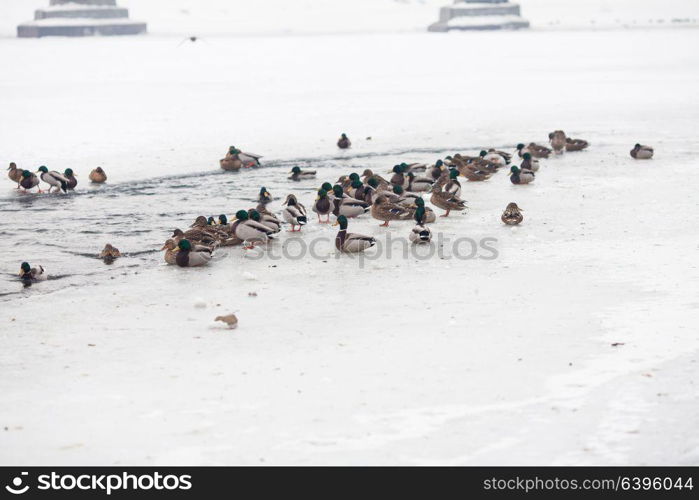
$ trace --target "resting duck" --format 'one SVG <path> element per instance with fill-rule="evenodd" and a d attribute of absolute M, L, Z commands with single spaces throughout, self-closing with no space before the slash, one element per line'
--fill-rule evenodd
<path fill-rule="evenodd" d="M 218 229 L 224 233 L 226 238 L 220 241 L 221 246 L 233 246 L 242 244 L 244 242 L 242 240 L 236 237 L 232 229 L 232 224 L 229 223 L 226 214 L 222 214 L 218 216 Z"/>
<path fill-rule="evenodd" d="M 54 171 L 49 171 L 46 166 L 41 166 L 38 170 L 39 176 L 41 180 L 49 185 L 48 193 L 51 193 L 51 188 L 56 188 L 57 191 L 62 190 L 64 193 L 67 192 L 68 183 L 68 179 L 64 176 L 58 172 Z"/>
<path fill-rule="evenodd" d="M 432 187 L 433 182 L 430 178 L 424 177 L 416 177 L 413 172 L 408 172 L 407 177 L 407 191 L 412 192 L 424 192 L 429 191 Z"/>
<path fill-rule="evenodd" d="M 171 238 L 175 241 L 176 245 L 181 239 L 187 239 L 191 242 L 203 244 L 209 246 L 214 246 L 218 245 L 218 237 L 207 231 L 197 228 L 193 228 L 184 232 L 180 229 L 175 229 L 172 234 Z"/>
<path fill-rule="evenodd" d="M 488 171 L 479 169 L 476 167 L 462 163 L 456 163 L 459 174 L 465 177 L 470 181 L 477 182 L 485 181 L 491 178 L 494 173 L 493 171 Z"/>
<path fill-rule="evenodd" d="M 78 183 L 78 181 L 74 174 L 73 170 L 71 168 L 67 168 L 64 172 L 64 176 L 68 179 L 68 184 L 67 186 L 68 190 L 74 190 Z"/>
<path fill-rule="evenodd" d="M 631 157 L 635 159 L 652 159 L 654 152 L 653 148 L 648 146 L 642 145 L 637 143 L 634 147 L 630 152 Z"/>
<path fill-rule="evenodd" d="M 520 167 L 523 170 L 528 170 L 533 172 L 537 172 L 540 167 L 539 161 L 532 157 L 530 153 L 524 153 L 523 157 L 523 161 L 521 162 Z"/>
<path fill-rule="evenodd" d="M 313 205 L 312 210 L 318 214 L 318 223 L 330 223 L 330 214 L 333 208 L 333 204 L 329 198 L 326 190 L 322 188 L 317 192 L 318 195 Z M 321 215 L 327 215 L 327 220 L 321 220 Z"/>
<path fill-rule="evenodd" d="M 104 248 L 101 252 L 99 257 L 103 260 L 107 262 L 112 262 L 118 258 L 122 256 L 119 250 L 113 246 L 111 244 L 107 243 Z"/>
<path fill-rule="evenodd" d="M 491 166 L 497 169 L 506 165 L 507 163 L 504 157 L 499 154 L 495 153 L 490 153 L 485 150 L 481 150 L 479 154 L 480 158 L 487 163 L 487 165 Z"/>
<path fill-rule="evenodd" d="M 274 233 L 274 231 L 260 222 L 250 219 L 248 212 L 244 210 L 239 210 L 236 214 L 236 219 L 233 223 L 233 232 L 236 237 L 245 242 L 266 242 Z"/>
<path fill-rule="evenodd" d="M 340 138 L 337 143 L 338 148 L 342 149 L 346 149 L 350 147 L 351 146 L 351 142 L 345 133 L 342 133 Z"/>
<path fill-rule="evenodd" d="M 339 251 L 349 253 L 355 253 L 362 252 L 376 244 L 375 238 L 355 233 L 347 233 L 348 221 L 344 215 L 340 215 L 334 225 L 339 225 L 340 229 L 336 237 L 335 244 L 336 247 Z"/>
<path fill-rule="evenodd" d="M 416 200 L 421 196 L 414 193 L 406 192 L 400 185 L 394 185 L 392 192 L 386 191 L 381 191 L 377 194 L 387 197 L 390 202 L 403 206 L 412 210 L 416 207 Z"/>
<path fill-rule="evenodd" d="M 212 257 L 212 252 L 210 249 L 194 248 L 189 240 L 185 239 L 181 239 L 178 244 L 179 251 L 177 253 L 175 257 L 175 263 L 180 267 L 198 267 L 208 264 Z"/>
<path fill-rule="evenodd" d="M 172 265 L 176 265 L 176 257 L 179 250 L 176 242 L 172 239 L 168 239 L 160 250 L 165 250 L 164 259 L 167 264 Z"/>
<path fill-rule="evenodd" d="M 34 187 L 38 187 L 40 182 L 38 177 L 33 173 L 25 169 L 22 173 L 22 178 L 20 181 L 20 187 L 26 192 Z M 43 192 L 39 186 L 38 192 L 41 193 Z"/>
<path fill-rule="evenodd" d="M 415 210 L 414 217 L 417 224 L 411 231 L 409 238 L 413 244 L 418 244 L 429 243 L 432 237 L 430 229 L 425 224 L 426 213 L 424 205 L 419 207 Z"/>
<path fill-rule="evenodd" d="M 262 205 L 266 205 L 272 202 L 272 197 L 265 187 L 261 187 L 258 197 L 257 202 Z"/>
<path fill-rule="evenodd" d="M 516 166 L 511 166 L 511 172 L 510 179 L 513 184 L 529 184 L 535 180 L 535 174 L 530 170 L 521 170 Z"/>
<path fill-rule="evenodd" d="M 345 192 L 351 197 L 357 199 L 361 201 L 365 201 L 366 188 L 361 180 L 354 180 Z"/>
<path fill-rule="evenodd" d="M 375 178 L 379 185 L 383 185 L 384 186 L 389 184 L 388 180 L 377 174 L 374 174 L 371 169 L 365 169 L 362 174 L 361 178 L 364 182 L 368 184 L 370 178 Z"/>
<path fill-rule="evenodd" d="M 516 203 L 512 202 L 508 204 L 501 217 L 502 222 L 508 225 L 516 225 L 520 224 L 523 220 L 523 216 L 521 213 L 522 209 L 520 209 Z"/>
<path fill-rule="evenodd" d="M 441 209 L 446 210 L 446 213 L 441 216 L 443 217 L 447 217 L 451 210 L 462 210 L 466 209 L 465 201 L 460 199 L 459 197 L 447 192 L 443 191 L 441 186 L 435 185 L 432 190 L 431 203 Z"/>
<path fill-rule="evenodd" d="M 571 152 L 580 151 L 585 149 L 590 145 L 587 141 L 580 139 L 572 139 L 566 136 L 566 151 Z"/>
<path fill-rule="evenodd" d="M 93 183 L 101 184 L 107 181 L 107 175 L 101 167 L 97 167 L 97 168 L 92 170 L 89 175 L 89 180 Z"/>
<path fill-rule="evenodd" d="M 407 187 L 406 180 L 403 168 L 399 165 L 395 165 L 392 170 L 393 174 L 390 180 L 390 184 L 395 185 L 399 185 L 403 187 Z"/>
<path fill-rule="evenodd" d="M 344 194 L 341 186 L 340 185 L 333 186 L 332 203 L 332 212 L 336 217 L 342 215 L 352 218 L 363 214 L 369 211 L 369 204 L 363 201 L 352 198 Z"/>
<path fill-rule="evenodd" d="M 415 212 L 419 208 L 424 208 L 424 216 L 422 219 L 422 224 L 428 224 L 435 223 L 437 219 L 435 212 L 430 208 L 425 206 L 424 200 L 421 197 L 415 200 L 416 205 Z M 413 214 L 414 217 L 414 211 Z"/>
<path fill-rule="evenodd" d="M 442 159 L 438 159 L 435 163 L 429 170 L 428 176 L 432 178 L 436 182 L 441 176 L 446 169 L 446 167 Z"/>
<path fill-rule="evenodd" d="M 299 203 L 295 195 L 289 193 L 284 203 L 285 207 L 283 210 L 283 219 L 292 226 L 291 233 L 296 231 L 295 227 L 298 226 L 300 232 L 302 226 L 307 224 L 307 217 L 305 207 Z"/>
<path fill-rule="evenodd" d="M 374 218 L 380 221 L 385 221 L 379 227 L 388 227 L 391 220 L 405 220 L 409 218 L 412 212 L 407 208 L 401 205 L 391 202 L 386 196 L 380 195 L 375 199 L 371 209 L 371 213 Z"/>
<path fill-rule="evenodd" d="M 40 265 L 33 269 L 28 262 L 23 262 L 20 269 L 19 276 L 22 281 L 26 283 L 34 282 L 43 281 L 47 279 L 47 275 L 43 267 Z"/>
<path fill-rule="evenodd" d="M 17 183 L 17 189 L 19 189 L 23 171 L 17 168 L 16 164 L 14 162 L 10 162 L 8 169 L 8 176 L 12 181 Z"/>
<path fill-rule="evenodd" d="M 303 171 L 299 166 L 294 166 L 291 170 L 289 180 L 298 181 L 304 180 L 311 179 L 316 177 L 316 171 Z"/>
<path fill-rule="evenodd" d="M 549 141 L 553 150 L 557 154 L 562 154 L 566 149 L 566 134 L 561 130 L 556 130 L 556 131 L 549 133 Z"/>
<path fill-rule="evenodd" d="M 521 143 L 517 145 L 518 154 L 521 159 L 524 153 L 528 152 L 535 158 L 548 158 L 552 150 L 543 146 L 538 145 L 532 142 L 527 146 Z"/>
<path fill-rule="evenodd" d="M 490 148 L 489 150 L 488 148 L 488 155 L 497 155 L 504 159 L 506 165 L 510 163 L 511 161 L 512 156 L 511 154 L 494 148 Z"/>
<path fill-rule="evenodd" d="M 278 234 L 281 230 L 281 222 L 275 215 L 268 213 L 261 213 L 254 209 L 250 209 L 252 210 L 248 210 L 248 215 L 251 220 L 258 222 L 265 226 L 269 228 L 273 232 L 270 234 Z"/>

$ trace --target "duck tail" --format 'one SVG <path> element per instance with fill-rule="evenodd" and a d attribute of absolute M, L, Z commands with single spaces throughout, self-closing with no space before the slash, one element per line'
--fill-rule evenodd
<path fill-rule="evenodd" d="M 303 225 L 307 224 L 307 217 L 305 216 L 300 216 L 296 218 L 297 222 L 299 225 Z"/>

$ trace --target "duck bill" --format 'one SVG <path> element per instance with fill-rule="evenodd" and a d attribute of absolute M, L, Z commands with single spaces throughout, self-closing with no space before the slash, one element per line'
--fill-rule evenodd
<path fill-rule="evenodd" d="M 336 221 L 331 225 L 333 226 L 337 226 L 340 224 L 338 223 L 340 222 Z"/>

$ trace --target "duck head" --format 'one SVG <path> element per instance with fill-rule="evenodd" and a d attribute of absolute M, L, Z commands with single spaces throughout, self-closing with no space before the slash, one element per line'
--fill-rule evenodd
<path fill-rule="evenodd" d="M 48 170 L 46 166 L 40 166 L 37 172 L 48 173 Z"/>
<path fill-rule="evenodd" d="M 181 251 L 190 251 L 192 247 L 190 241 L 186 239 L 183 239 L 179 241 L 178 246 Z"/>
<path fill-rule="evenodd" d="M 339 185 L 334 185 L 332 189 L 334 195 L 338 198 L 342 198 L 344 193 L 342 187 Z"/>
<path fill-rule="evenodd" d="M 348 225 L 348 220 L 346 216 L 342 215 L 340 215 L 337 219 L 335 223 L 333 224 L 334 226 L 338 225 L 340 226 L 340 230 L 343 231 L 347 229 Z"/>

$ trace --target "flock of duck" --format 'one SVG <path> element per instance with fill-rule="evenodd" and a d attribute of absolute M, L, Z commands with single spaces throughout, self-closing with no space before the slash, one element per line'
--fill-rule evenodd
<path fill-rule="evenodd" d="M 382 222 L 381 227 L 388 227 L 391 221 L 414 220 L 415 225 L 409 234 L 409 240 L 415 244 L 429 243 L 433 237 L 428 225 L 437 222 L 437 216 L 433 208 L 426 206 L 423 194 L 429 194 L 429 201 L 436 208 L 445 211 L 440 217 L 448 217 L 451 212 L 462 212 L 468 208 L 462 196 L 461 176 L 470 182 L 486 182 L 501 169 L 509 166 L 509 179 L 515 186 L 533 183 L 542 160 L 566 152 L 582 151 L 590 145 L 586 140 L 568 138 L 563 131 L 557 130 L 549 134 L 549 147 L 533 143 L 520 143 L 512 153 L 491 148 L 480 152 L 477 156 L 454 154 L 438 160 L 433 164 L 417 163 L 401 163 L 392 168 L 387 179 L 369 169 L 341 176 L 335 183 L 323 182 L 311 207 L 320 224 L 330 223 L 333 215 L 339 230 L 334 241 L 338 251 L 351 253 L 362 252 L 376 244 L 375 237 L 347 232 L 349 220 L 367 214 Z M 238 210 L 231 221 L 225 214 L 216 216 L 199 216 L 187 230 L 175 229 L 161 248 L 166 263 L 182 267 L 196 267 L 209 264 L 217 247 L 241 245 L 248 250 L 266 242 L 282 230 L 282 221 L 290 226 L 289 232 L 298 232 L 310 222 L 307 210 L 292 193 L 286 197 L 279 216 L 268 209 L 274 198 L 263 186 L 259 191 L 256 208 Z M 66 192 L 76 187 L 77 181 L 72 170 L 67 168 L 63 174 L 41 166 L 36 173 L 19 169 L 11 162 L 8 176 L 26 191 L 39 186 L 40 180 L 49 185 L 48 192 Z M 260 166 L 260 155 L 244 152 L 232 145 L 219 165 L 226 171 Z M 24 262 L 21 266 L 20 277 L 25 282 L 46 280 L 45 268 Z M 501 216 L 502 223 L 516 225 L 523 221 L 522 209 L 513 202 L 508 204 Z M 289 173 L 289 181 L 315 180 L 316 173 L 296 166 Z M 650 159 L 653 155 L 653 148 L 636 144 L 629 154 L 635 159 Z M 122 256 L 117 248 L 108 243 L 99 256 L 109 262 Z M 99 167 L 90 173 L 89 180 L 94 183 L 106 182 L 106 173 Z M 352 147 L 349 139 L 344 132 L 336 144 L 341 149 Z M 511 164 L 516 154 L 520 160 L 519 165 Z"/>

